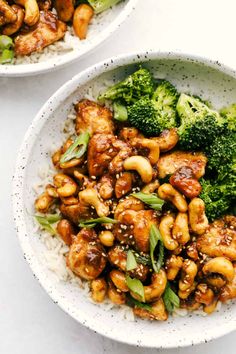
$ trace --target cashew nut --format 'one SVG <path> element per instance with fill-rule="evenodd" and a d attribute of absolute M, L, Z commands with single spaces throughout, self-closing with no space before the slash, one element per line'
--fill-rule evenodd
<path fill-rule="evenodd" d="M 11 6 L 8 5 L 6 1 L 2 0 L 0 0 L 0 25 L 3 25 L 8 23 L 12 23 L 16 21 L 17 20 L 17 16 L 14 10 Z"/>
<path fill-rule="evenodd" d="M 220 289 L 224 286 L 225 286 L 226 282 L 226 280 L 219 274 L 211 274 L 213 275 L 208 275 L 206 281 L 208 284 L 215 288 Z"/>
<path fill-rule="evenodd" d="M 2 31 L 3 34 L 9 36 L 10 36 L 18 31 L 21 27 L 24 20 L 24 11 L 20 6 L 16 5 L 12 5 L 11 9 L 12 8 L 13 9 L 17 16 L 17 18 L 15 22 L 5 25 L 5 26 Z"/>
<path fill-rule="evenodd" d="M 72 236 L 74 233 L 73 227 L 71 223 L 67 219 L 63 219 L 59 221 L 57 225 L 57 231 L 60 236 L 64 242 L 68 245 L 71 245 L 72 241 Z"/>
<path fill-rule="evenodd" d="M 134 146 L 139 148 L 139 147 L 150 150 L 149 151 L 148 158 L 151 164 L 154 165 L 158 161 L 160 153 L 159 144 L 155 140 L 144 138 L 136 138 L 130 143 Z"/>
<path fill-rule="evenodd" d="M 158 180 L 156 180 L 152 182 L 148 184 L 147 184 L 143 187 L 141 191 L 144 193 L 152 193 L 161 186 L 160 185 L 160 184 Z"/>
<path fill-rule="evenodd" d="M 220 274 L 229 282 L 231 282 L 233 280 L 234 276 L 234 269 L 233 265 L 227 258 L 223 257 L 215 257 L 207 262 L 203 267 L 202 270 L 205 275 L 207 275 L 210 273 L 216 273 Z"/>
<path fill-rule="evenodd" d="M 133 308 L 133 312 L 135 315 L 140 317 L 144 319 L 152 320 L 156 320 L 163 321 L 167 320 L 168 316 L 168 314 L 165 308 L 165 307 L 164 303 L 162 299 L 158 299 L 158 300 L 154 302 L 149 306 L 151 306 L 150 310 L 147 310 L 136 306 Z"/>
<path fill-rule="evenodd" d="M 218 302 L 217 298 L 214 298 L 211 304 L 207 305 L 206 304 L 203 308 L 203 311 L 209 315 L 210 314 L 214 312 L 217 306 Z"/>
<path fill-rule="evenodd" d="M 174 223 L 174 219 L 173 215 L 164 215 L 166 216 L 162 217 L 159 227 L 159 228 L 162 238 L 165 248 L 167 248 L 169 250 L 173 250 L 177 248 L 178 247 L 178 243 L 172 236 L 172 230 Z"/>
<path fill-rule="evenodd" d="M 57 12 L 58 17 L 61 21 L 66 22 L 70 21 L 72 19 L 74 11 L 74 1 L 72 0 L 55 0 L 54 3 L 55 8 Z"/>
<path fill-rule="evenodd" d="M 179 297 L 184 299 L 188 297 L 190 294 L 195 288 L 194 280 L 197 274 L 198 270 L 197 266 L 192 260 L 186 259 L 183 264 L 181 274 L 181 278 L 179 281 Z"/>
<path fill-rule="evenodd" d="M 188 217 L 187 213 L 185 213 L 179 212 L 176 217 L 173 228 L 172 233 L 172 237 L 176 240 L 181 244 L 186 244 L 190 239 L 189 229 L 188 224 Z"/>
<path fill-rule="evenodd" d="M 86 205 L 90 205 L 95 208 L 96 211 L 99 217 L 107 216 L 109 213 L 109 207 L 100 201 L 98 194 L 96 190 L 92 188 L 87 188 L 79 193 L 79 196 L 80 202 L 84 203 Z"/>
<path fill-rule="evenodd" d="M 187 211 L 188 207 L 187 203 L 183 195 L 182 195 L 174 188 L 173 188 L 171 184 L 165 183 L 161 185 L 158 190 L 159 197 L 167 201 L 168 201 L 172 202 L 177 209 L 181 212 L 183 212 L 183 213 Z"/>
<path fill-rule="evenodd" d="M 118 270 L 112 270 L 109 275 L 112 281 L 116 288 L 123 292 L 128 292 L 129 290 L 129 289 L 126 283 L 126 279 L 125 275 L 122 271 Z"/>
<path fill-rule="evenodd" d="M 69 197 L 73 195 L 77 192 L 77 187 L 78 189 L 76 182 L 70 177 L 64 174 L 60 173 L 58 174 L 56 174 L 53 179 L 54 183 L 54 184 L 57 188 L 57 192 L 60 197 Z"/>
<path fill-rule="evenodd" d="M 145 183 L 150 183 L 152 179 L 153 175 L 153 172 L 152 167 L 150 163 L 147 159 L 142 156 L 131 156 L 126 159 L 123 164 L 125 170 L 134 170 L 138 172 L 141 177 L 142 181 Z"/>
<path fill-rule="evenodd" d="M 161 297 L 165 290 L 167 282 L 167 277 L 165 272 L 162 268 L 158 273 L 154 273 L 151 278 L 151 284 L 147 286 L 144 286 L 144 294 L 145 302 L 152 302 L 156 300 Z M 131 291 L 130 293 L 133 297 L 139 301 L 143 301 L 142 300 L 139 295 L 136 294 Z"/>
<path fill-rule="evenodd" d="M 106 296 L 107 290 L 107 284 L 104 278 L 99 278 L 91 281 L 91 296 L 93 300 L 94 301 L 98 303 L 99 303 L 103 302 Z"/>
<path fill-rule="evenodd" d="M 47 213 L 50 207 L 53 203 L 55 199 L 56 198 L 51 197 L 47 192 L 45 192 L 39 196 L 36 200 L 35 203 L 35 207 L 37 211 L 43 213 Z"/>
<path fill-rule="evenodd" d="M 126 300 L 126 296 L 125 293 L 116 288 L 110 280 L 108 283 L 108 298 L 115 304 L 120 305 L 125 304 Z"/>
<path fill-rule="evenodd" d="M 177 129 L 175 128 L 168 130 L 164 130 L 160 135 L 159 137 L 153 138 L 152 139 L 156 141 L 158 144 L 161 152 L 166 152 L 174 148 L 177 143 L 179 139 L 179 137 L 177 133 Z"/>
<path fill-rule="evenodd" d="M 106 231 L 101 231 L 99 235 L 99 238 L 102 244 L 107 247 L 112 247 L 114 243 L 115 239 L 115 238 L 111 231 L 105 230 Z"/>
<path fill-rule="evenodd" d="M 189 221 L 192 231 L 199 235 L 203 234 L 206 230 L 208 226 L 208 220 L 205 214 L 205 205 L 202 199 L 198 198 L 193 198 L 189 204 Z"/>
<path fill-rule="evenodd" d="M 208 284 L 199 283 L 201 284 L 198 284 L 196 289 L 195 296 L 195 300 L 200 303 L 206 305 L 210 305 L 213 301 L 215 296 L 213 291 L 206 285 Z"/>
<path fill-rule="evenodd" d="M 86 4 L 82 4 L 78 6 L 74 12 L 73 19 L 73 28 L 75 33 L 81 40 L 85 39 L 87 34 L 88 28 L 88 26 L 94 14 L 94 11 L 92 7 Z"/>
<path fill-rule="evenodd" d="M 165 264 L 165 268 L 168 280 L 174 280 L 176 277 L 179 271 L 182 267 L 183 263 L 183 261 L 182 257 L 174 255 L 173 255 L 167 259 Z"/>
<path fill-rule="evenodd" d="M 38 22 L 40 15 L 38 4 L 36 0 L 14 0 L 16 4 L 23 6 L 25 9 L 25 14 L 24 21 L 28 26 L 32 26 L 36 24 Z"/>

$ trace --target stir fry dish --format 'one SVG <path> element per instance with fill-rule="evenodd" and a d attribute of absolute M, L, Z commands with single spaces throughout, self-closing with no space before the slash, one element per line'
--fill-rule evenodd
<path fill-rule="evenodd" d="M 66 32 L 68 27 L 72 27 L 75 35 L 81 40 L 86 39 L 89 24 L 94 16 L 106 10 L 121 1 L 121 0 L 37 0 L 0 0 L 0 64 L 11 63 L 14 56 L 27 56 L 34 52 L 39 52 L 44 48 L 55 42 L 63 38 Z"/>
<path fill-rule="evenodd" d="M 144 319 L 165 321 L 178 307 L 189 311 L 200 310 L 209 315 L 216 310 L 218 303 L 227 301 L 236 297 L 236 220 L 235 211 L 236 187 L 236 104 L 217 111 L 199 97 L 179 92 L 170 82 L 155 79 L 147 69 L 142 67 L 122 81 L 109 88 L 97 98 L 97 102 L 86 99 L 80 100 L 76 105 L 75 134 L 69 137 L 52 156 L 55 171 L 52 184 L 47 185 L 44 192 L 35 200 L 36 218 L 41 226 L 53 235 L 57 235 L 70 247 L 66 257 L 67 266 L 75 275 L 90 283 L 91 296 L 94 301 L 100 303 L 107 298 L 117 305 L 127 305 L 131 307 L 135 315 Z"/>

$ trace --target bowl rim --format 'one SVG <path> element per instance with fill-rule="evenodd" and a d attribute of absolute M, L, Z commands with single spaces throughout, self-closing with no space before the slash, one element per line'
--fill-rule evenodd
<path fill-rule="evenodd" d="M 114 69 L 125 65 L 149 62 L 156 59 L 171 59 L 190 62 L 197 63 L 210 67 L 228 75 L 236 79 L 236 70 L 228 66 L 221 63 L 217 60 L 212 60 L 206 57 L 181 52 L 181 51 L 151 51 L 138 53 L 124 54 L 116 57 L 112 57 L 88 68 L 75 76 L 63 85 L 50 97 L 39 111 L 31 123 L 23 139 L 23 141 L 18 151 L 12 185 L 12 204 L 15 227 L 24 256 L 30 267 L 34 275 L 42 287 L 48 294 L 51 298 L 64 312 L 89 329 L 106 337 L 122 343 L 147 348 L 178 348 L 207 342 L 220 337 L 236 330 L 235 324 L 231 322 L 222 326 L 218 326 L 217 333 L 210 331 L 203 336 L 205 337 L 186 338 L 179 344 L 178 340 L 173 340 L 160 346 L 146 342 L 135 343 L 129 336 L 125 338 L 113 333 L 104 332 L 102 327 L 95 324 L 92 318 L 87 318 L 85 313 L 79 309 L 79 319 L 74 313 L 70 313 L 66 303 L 66 299 L 61 298 L 57 291 L 51 292 L 49 283 L 34 256 L 34 252 L 28 239 L 24 217 L 24 205 L 23 186 L 25 174 L 29 153 L 35 142 L 38 133 L 53 111 L 71 94 L 82 85 L 102 74 Z"/>
<path fill-rule="evenodd" d="M 76 61 L 84 58 L 85 56 L 93 51 L 110 37 L 122 24 L 130 15 L 135 8 L 137 3 L 140 0 L 129 0 L 124 6 L 119 15 L 108 25 L 106 29 L 101 32 L 101 33 L 90 40 L 86 46 L 80 48 L 64 54 L 55 58 L 51 58 L 45 61 L 30 64 L 8 65 L 0 65 L 0 77 L 21 77 L 37 75 L 56 70 Z"/>

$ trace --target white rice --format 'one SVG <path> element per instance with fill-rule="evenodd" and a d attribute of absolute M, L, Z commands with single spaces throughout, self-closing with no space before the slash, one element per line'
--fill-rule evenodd
<path fill-rule="evenodd" d="M 89 26 L 87 35 L 86 40 L 80 40 L 74 33 L 73 27 L 68 25 L 64 38 L 48 46 L 39 52 L 35 52 L 28 56 L 19 56 L 13 59 L 13 64 L 15 65 L 28 64 L 32 64 L 46 61 L 50 59 L 58 57 L 74 50 L 78 51 L 85 45 L 87 41 L 89 41 L 101 32 L 100 27 L 102 28 L 103 21 L 110 23 L 109 18 L 111 18 L 112 8 L 94 16 Z"/>

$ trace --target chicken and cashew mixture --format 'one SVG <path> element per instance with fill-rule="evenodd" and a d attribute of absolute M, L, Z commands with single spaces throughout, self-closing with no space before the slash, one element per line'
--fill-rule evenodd
<path fill-rule="evenodd" d="M 192 311 L 201 309 L 209 315 L 217 308 L 217 304 L 236 297 L 236 248 L 235 175 L 236 158 L 235 147 L 235 127 L 236 105 L 225 108 L 219 113 L 198 97 L 178 93 L 174 86 L 168 82 L 154 80 L 150 72 L 142 67 L 123 81 L 113 86 L 98 97 L 98 102 L 83 99 L 75 105 L 76 116 L 75 131 L 51 157 L 56 170 L 52 184 L 47 185 L 44 192 L 35 200 L 36 218 L 41 226 L 53 234 L 58 234 L 69 248 L 66 258 L 67 266 L 75 275 L 90 283 L 91 296 L 94 301 L 100 303 L 107 297 L 116 305 L 126 304 L 132 308 L 135 315 L 144 319 L 164 321 L 178 307 Z M 53 214 L 56 205 L 61 213 Z"/>
<path fill-rule="evenodd" d="M 73 33 L 81 40 L 86 39 L 88 27 L 93 17 L 121 1 L 121 0 L 58 0 L 0 0 L 0 64 L 4 64 L 11 63 L 14 57 L 29 55 L 34 52 L 39 52 L 46 47 L 62 39 L 66 32 L 68 26 L 73 28 Z"/>

